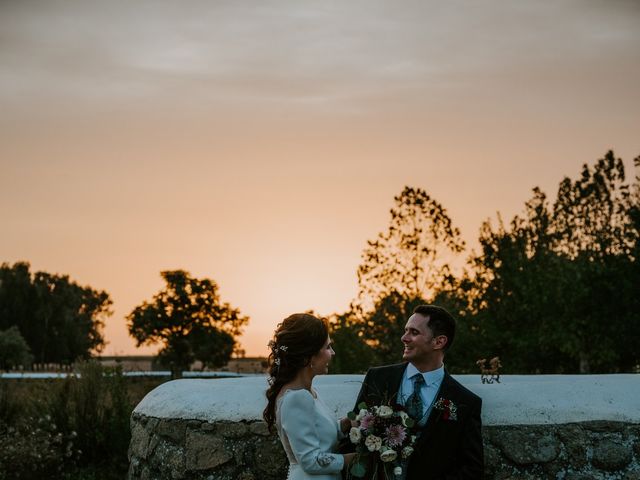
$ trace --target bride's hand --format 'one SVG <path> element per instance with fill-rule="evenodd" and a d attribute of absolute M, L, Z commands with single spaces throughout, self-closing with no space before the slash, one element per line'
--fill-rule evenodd
<path fill-rule="evenodd" d="M 353 460 L 356 455 L 356 453 L 345 453 L 347 454 L 343 454 L 344 460 L 344 468 L 346 469 L 350 464 Z"/>

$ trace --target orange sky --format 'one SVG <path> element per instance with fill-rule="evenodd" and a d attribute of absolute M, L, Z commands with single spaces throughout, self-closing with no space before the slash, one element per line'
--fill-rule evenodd
<path fill-rule="evenodd" d="M 160 270 L 181 268 L 219 282 L 222 297 L 252 319 L 241 341 L 248 354 L 263 354 L 274 325 L 291 312 L 313 309 L 322 314 L 344 311 L 356 292 L 356 270 L 365 242 L 387 226 L 392 199 L 406 185 L 422 187 L 443 204 L 469 244 L 474 245 L 481 222 L 499 211 L 508 219 L 520 210 L 536 184 L 552 196 L 564 175 L 576 177 L 583 163 L 592 162 L 612 147 L 630 165 L 640 151 L 640 6 L 633 1 L 467 2 L 191 2 L 165 6 L 160 2 L 0 2 L 0 262 L 30 261 L 33 269 L 67 274 L 80 283 L 110 292 L 116 310 L 106 326 L 107 354 L 148 353 L 155 347 L 136 350 L 126 331 L 124 315 L 161 288 Z"/>

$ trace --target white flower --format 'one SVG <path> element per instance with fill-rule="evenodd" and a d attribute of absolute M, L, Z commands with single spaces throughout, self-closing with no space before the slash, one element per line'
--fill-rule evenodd
<path fill-rule="evenodd" d="M 380 454 L 380 459 L 384 462 L 390 462 L 394 461 L 397 457 L 397 452 L 391 449 L 387 449 Z"/>
<path fill-rule="evenodd" d="M 401 419 L 402 423 L 402 425 L 406 427 L 408 426 L 406 422 L 410 417 L 409 416 L 406 412 L 402 411 L 399 411 L 398 413 Z"/>
<path fill-rule="evenodd" d="M 356 421 L 360 421 L 365 415 L 369 413 L 368 410 L 364 409 L 361 409 L 356 417 Z"/>
<path fill-rule="evenodd" d="M 349 433 L 349 437 L 352 443 L 356 444 L 360 442 L 362 435 L 360 429 L 356 427 L 352 427 Z"/>
<path fill-rule="evenodd" d="M 395 474 L 393 475 L 400 476 L 402 473 L 402 468 L 400 466 L 396 466 L 398 467 L 395 467 L 393 473 Z"/>
<path fill-rule="evenodd" d="M 409 446 L 407 446 L 402 449 L 402 456 L 405 460 L 406 459 L 412 454 L 414 450 L 413 447 Z"/>
<path fill-rule="evenodd" d="M 382 442 L 381 438 L 378 437 L 374 435 L 369 435 L 366 439 L 365 441 L 365 445 L 368 449 L 370 452 L 377 451 L 381 448 Z"/>
<path fill-rule="evenodd" d="M 380 418 L 388 418 L 392 416 L 393 414 L 393 410 L 391 407 L 383 405 L 378 408 L 378 412 L 377 413 Z"/>

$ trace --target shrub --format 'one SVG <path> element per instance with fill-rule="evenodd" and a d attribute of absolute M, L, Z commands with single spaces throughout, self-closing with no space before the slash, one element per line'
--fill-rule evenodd
<path fill-rule="evenodd" d="M 13 391 L 9 388 L 9 384 L 6 380 L 0 379 L 0 424 L 11 425 L 18 417 L 22 408 Z"/>
<path fill-rule="evenodd" d="M 78 375 L 69 377 L 62 382 L 50 401 L 48 407 L 53 417 L 65 432 L 77 432 L 78 442 L 82 446 L 81 459 L 82 464 L 100 464 L 108 461 L 111 465 L 127 469 L 127 451 L 130 439 L 129 420 L 133 406 L 130 401 L 121 367 L 108 369 L 93 360 L 78 365 Z"/>
<path fill-rule="evenodd" d="M 77 365 L 77 374 L 63 379 L 39 380 L 15 379 L 0 379 L 0 480 L 18 479 L 113 480 L 124 478 L 128 467 L 127 451 L 130 440 L 129 419 L 134 406 L 147 392 L 162 382 L 156 379 L 132 381 L 124 377 L 121 368 L 105 368 L 93 360 Z"/>
<path fill-rule="evenodd" d="M 33 358 L 29 347 L 20 332 L 17 326 L 14 325 L 6 330 L 0 332 L 0 369 L 9 370 L 18 367 L 26 367 L 32 364 Z"/>
<path fill-rule="evenodd" d="M 46 415 L 39 418 L 28 418 L 12 426 L 0 421 L 0 480 L 18 479 L 23 480 L 33 480 L 47 478 L 51 479 L 60 477 L 64 471 L 74 464 L 78 456 L 78 451 L 74 445 L 75 433 L 63 434 L 57 427 L 50 416 Z"/>

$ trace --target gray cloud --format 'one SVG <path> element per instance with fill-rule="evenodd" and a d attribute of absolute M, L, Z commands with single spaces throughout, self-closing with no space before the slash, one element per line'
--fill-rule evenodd
<path fill-rule="evenodd" d="M 361 99 L 420 90 L 425 98 L 440 93 L 440 89 L 465 88 L 470 81 L 508 82 L 515 72 L 529 72 L 535 78 L 558 69 L 597 70 L 603 60 L 640 61 L 640 31 L 635 27 L 640 18 L 633 2 L 608 3 L 564 2 L 367 2 L 166 2 L 4 2 L 0 8 L 0 96 L 10 99 L 17 94 L 57 99 L 80 98 L 91 101 L 122 101 L 141 97 L 160 98 L 168 93 L 186 92 L 207 101 L 242 102 L 291 102 L 300 105 L 359 103 Z"/>

